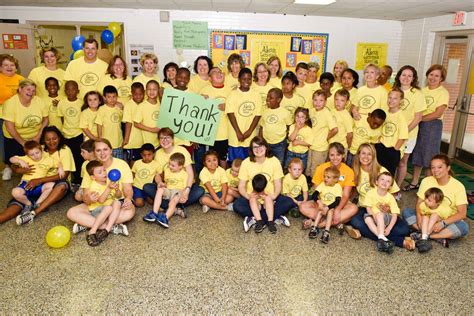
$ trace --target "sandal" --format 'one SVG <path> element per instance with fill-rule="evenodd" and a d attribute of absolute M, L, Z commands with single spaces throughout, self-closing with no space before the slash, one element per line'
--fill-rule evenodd
<path fill-rule="evenodd" d="M 97 235 L 95 234 L 89 234 L 86 236 L 86 240 L 89 246 L 94 247 L 99 245 L 100 243 L 101 242 L 97 239 Z"/>
<path fill-rule="evenodd" d="M 409 191 L 418 189 L 420 185 L 418 184 L 414 184 L 410 183 L 409 185 L 403 187 L 402 190 L 402 191 L 407 192 Z"/>
<path fill-rule="evenodd" d="M 106 229 L 99 229 L 98 231 L 97 229 L 96 236 L 98 240 L 100 244 L 101 243 L 108 237 L 109 233 Z"/>

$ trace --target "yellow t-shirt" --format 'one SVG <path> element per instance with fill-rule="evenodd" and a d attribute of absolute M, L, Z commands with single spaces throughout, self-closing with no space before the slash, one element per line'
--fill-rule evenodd
<path fill-rule="evenodd" d="M 424 96 L 421 90 L 413 88 L 404 91 L 404 98 L 401 103 L 401 109 L 407 123 L 409 124 L 414 120 L 416 112 L 422 112 L 426 110 L 426 105 Z M 409 132 L 409 139 L 416 139 L 418 132 L 418 124 L 413 130 Z"/>
<path fill-rule="evenodd" d="M 329 110 L 325 107 L 317 112 L 314 108 L 309 111 L 311 122 L 312 122 L 313 140 L 312 146 L 310 148 L 311 150 L 320 151 L 324 151 L 328 150 L 329 144 L 327 137 L 330 130 L 337 127 L 336 122 L 333 116 Z"/>
<path fill-rule="evenodd" d="M 335 104 L 335 96 L 333 93 L 332 95 L 328 97 L 326 103 L 325 107 L 327 108 L 331 111 L 336 111 Z"/>
<path fill-rule="evenodd" d="M 23 76 L 16 74 L 12 77 L 5 76 L 3 73 L 0 73 L 0 109 L 1 111 L 1 104 L 2 106 L 5 102 L 7 100 L 16 94 L 19 86 L 19 82 L 24 79 L 25 79 Z M 44 83 L 43 81 L 43 85 L 44 87 Z"/>
<path fill-rule="evenodd" d="M 222 167 L 218 166 L 214 173 L 211 173 L 205 166 L 202 170 L 199 175 L 200 183 L 201 181 L 200 186 L 203 187 L 206 193 L 210 193 L 209 192 L 205 185 L 206 183 L 210 182 L 211 185 L 215 193 L 223 191 L 222 190 L 222 186 L 223 184 L 227 184 L 228 182 L 227 176 L 225 171 Z"/>
<path fill-rule="evenodd" d="M 235 178 L 232 174 L 231 170 L 230 168 L 226 170 L 226 174 L 229 186 L 234 188 L 238 188 L 239 183 L 239 179 L 237 175 Z"/>
<path fill-rule="evenodd" d="M 87 164 L 91 161 L 86 160 L 82 163 L 81 170 L 81 177 L 82 179 L 87 172 L 86 165 L 87 167 Z"/>
<path fill-rule="evenodd" d="M 313 93 L 317 90 L 321 89 L 320 83 L 321 82 L 317 81 L 313 83 L 311 83 L 305 82 L 305 86 L 308 86 L 311 90 Z"/>
<path fill-rule="evenodd" d="M 357 191 L 359 195 L 358 204 L 363 206 L 365 202 L 365 198 L 368 191 L 375 188 L 371 186 L 370 181 L 369 173 L 360 168 L 360 171 L 359 180 L 356 187 Z M 395 181 L 394 181 L 389 191 L 392 194 L 400 191 L 400 189 Z M 384 172 L 388 172 L 388 171 L 385 167 L 381 166 L 379 171 L 380 173 Z"/>
<path fill-rule="evenodd" d="M 262 86 L 259 85 L 255 82 L 253 82 L 251 86 L 251 89 L 257 92 L 259 95 L 260 96 L 262 109 L 266 108 L 266 102 L 268 91 L 274 87 L 267 83 L 266 85 Z"/>
<path fill-rule="evenodd" d="M 168 166 L 170 156 L 175 153 L 180 153 L 184 155 L 185 159 L 184 167 L 188 167 L 187 166 L 192 164 L 192 160 L 190 155 L 188 151 L 183 147 L 181 146 L 175 145 L 174 144 L 173 149 L 170 153 L 166 153 L 163 148 L 161 148 L 156 152 L 155 157 L 155 161 L 159 162 L 158 170 L 160 174 L 162 174 L 164 169 Z"/>
<path fill-rule="evenodd" d="M 350 95 L 349 102 L 347 102 L 346 109 L 349 111 L 351 107 L 352 104 L 356 105 L 357 104 L 358 96 L 358 90 L 357 88 L 353 88 L 348 91 Z M 334 92 L 335 93 L 337 90 Z"/>
<path fill-rule="evenodd" d="M 299 107 L 305 107 L 305 100 L 303 97 L 296 93 L 294 93 L 292 98 L 288 98 L 284 96 L 283 97 L 280 106 L 288 111 L 293 119 L 294 117 L 295 110 Z"/>
<path fill-rule="evenodd" d="M 136 77 L 134 78 L 132 83 L 139 82 L 143 84 L 144 89 L 146 89 L 146 85 L 150 80 L 154 80 L 158 82 L 161 88 L 165 86 L 162 84 L 160 79 L 158 75 L 155 74 L 153 77 L 150 77 L 146 76 L 143 72 Z M 167 83 L 169 86 L 170 87 L 172 86 Z"/>
<path fill-rule="evenodd" d="M 238 88 L 240 85 L 238 78 L 234 78 L 231 73 L 227 73 L 229 74 L 226 74 L 224 84 L 225 86 L 230 88 L 231 90 L 238 89 Z"/>
<path fill-rule="evenodd" d="M 347 187 L 351 187 L 355 186 L 354 179 L 354 173 L 352 169 L 344 163 L 341 163 L 338 167 L 340 173 L 340 177 L 338 182 L 342 188 Z M 325 162 L 317 167 L 314 174 L 312 178 L 312 184 L 318 185 L 324 182 L 324 170 L 329 167 L 332 166 L 331 162 Z"/>
<path fill-rule="evenodd" d="M 63 124 L 60 117 L 59 116 L 58 111 L 58 107 L 59 101 L 56 106 L 53 103 L 54 100 L 60 101 L 61 98 L 59 96 L 55 97 L 51 97 L 47 96 L 43 98 L 42 98 L 45 105 L 48 109 L 48 126 L 56 126 L 61 132 L 62 130 L 62 126 Z"/>
<path fill-rule="evenodd" d="M 427 87 L 423 88 L 422 91 L 424 95 L 427 108 L 422 114 L 425 115 L 435 112 L 437 107 L 444 105 L 448 106 L 449 102 L 449 93 L 447 89 L 442 86 L 435 89 L 430 89 Z M 439 121 L 443 119 L 444 115 L 439 118 Z"/>
<path fill-rule="evenodd" d="M 121 124 L 123 113 L 123 111 L 119 108 L 117 106 L 111 107 L 107 105 L 103 105 L 98 109 L 96 118 L 95 123 L 102 126 L 102 138 L 109 140 L 111 144 L 113 149 L 120 148 L 122 144 L 123 140 L 122 132 L 121 128 Z"/>
<path fill-rule="evenodd" d="M 64 96 L 64 82 L 65 84 L 64 77 L 65 71 L 58 67 L 55 71 L 50 70 L 43 65 L 31 70 L 30 74 L 29 74 L 28 78 L 34 81 L 36 85 L 36 96 L 43 98 L 48 96 L 48 92 L 45 86 L 45 82 L 47 78 L 52 77 L 56 78 L 59 83 L 59 88 L 60 88 L 58 92 L 60 96 Z"/>
<path fill-rule="evenodd" d="M 163 82 L 161 85 L 164 89 L 169 88 L 174 88 L 171 84 L 167 82 Z"/>
<path fill-rule="evenodd" d="M 387 112 L 387 116 L 385 121 L 382 127 L 382 133 L 380 141 L 385 147 L 394 147 L 396 144 L 399 139 L 408 140 L 408 125 L 403 114 L 401 110 L 399 110 L 395 113 Z M 403 152 L 404 146 L 399 149 Z"/>
<path fill-rule="evenodd" d="M 182 190 L 186 188 L 187 184 L 188 175 L 184 168 L 182 169 L 178 172 L 171 172 L 171 171 L 167 166 L 164 170 L 164 181 L 166 185 L 166 188 L 170 190 L 176 189 L 177 190 Z"/>
<path fill-rule="evenodd" d="M 377 214 L 381 211 L 380 206 L 384 204 L 389 205 L 391 214 L 400 214 L 400 210 L 395 199 L 393 195 L 387 192 L 383 197 L 379 195 L 376 188 L 372 188 L 367 192 L 363 206 L 371 208 L 373 215 Z"/>
<path fill-rule="evenodd" d="M 282 87 L 281 78 L 277 76 L 275 77 L 271 77 L 268 83 L 268 84 L 272 86 L 272 88 L 277 88 L 281 89 Z"/>
<path fill-rule="evenodd" d="M 453 213 L 451 208 L 445 200 L 443 200 L 437 208 L 433 210 L 428 207 L 425 203 L 426 202 L 422 202 L 419 207 L 422 215 L 429 215 L 436 214 L 443 220 L 444 220 L 451 216 L 455 214 L 456 213 Z"/>
<path fill-rule="evenodd" d="M 117 78 L 113 79 L 110 74 L 105 74 L 101 79 L 97 85 L 97 89 L 102 95 L 104 87 L 109 85 L 113 86 L 117 89 L 118 95 L 118 101 L 122 103 L 123 105 L 128 102 L 131 98 L 131 88 L 132 80 L 129 75 L 126 80 Z"/>
<path fill-rule="evenodd" d="M 338 82 L 339 81 L 334 81 L 333 85 L 330 91 L 333 94 L 338 90 L 342 88 L 342 83 Z"/>
<path fill-rule="evenodd" d="M 226 115 L 232 113 L 235 115 L 236 121 L 242 133 L 248 130 L 254 118 L 254 117 L 262 115 L 261 99 L 257 92 L 251 89 L 245 93 L 239 89 L 235 89 L 229 95 L 226 104 Z M 252 138 L 256 135 L 256 128 L 254 131 L 249 137 L 242 142 L 238 141 L 236 133 L 231 124 L 229 124 L 228 133 L 229 138 L 228 139 L 229 146 L 236 147 L 248 147 Z"/>
<path fill-rule="evenodd" d="M 133 182 L 133 175 L 129 166 L 125 161 L 117 158 L 112 158 L 112 162 L 110 166 L 106 168 L 107 174 L 111 169 L 116 169 L 120 171 L 121 175 L 120 179 L 119 180 L 119 189 L 123 191 L 122 186 L 122 184 L 132 184 Z M 81 188 L 89 188 L 92 180 L 89 174 L 86 172 L 84 176 L 81 184 Z"/>
<path fill-rule="evenodd" d="M 303 128 L 298 131 L 296 138 L 297 140 L 304 141 L 309 144 L 312 144 L 314 141 L 313 129 L 306 125 Z M 309 146 L 298 145 L 294 146 L 290 140 L 288 146 L 288 151 L 295 153 L 301 154 L 305 153 L 309 150 Z M 295 128 L 295 124 L 292 124 L 289 129 L 288 136 L 290 136 L 293 132 Z"/>
<path fill-rule="evenodd" d="M 54 168 L 54 161 L 48 156 L 43 153 L 42 157 L 39 161 L 35 161 L 33 160 L 28 156 L 15 156 L 17 157 L 21 160 L 27 163 L 30 167 L 34 167 L 34 170 L 32 174 L 23 174 L 21 180 L 24 181 L 28 181 L 34 179 L 43 178 L 47 176 L 49 170 L 53 168 Z"/>
<path fill-rule="evenodd" d="M 98 111 L 93 112 L 90 108 L 86 108 L 88 109 L 83 110 L 80 115 L 79 127 L 82 129 L 86 129 L 86 128 L 96 137 L 98 137 L 98 134 L 96 120 L 98 112 Z M 84 135 L 84 141 L 89 139 L 85 133 L 83 133 Z"/>
<path fill-rule="evenodd" d="M 266 176 L 268 182 L 265 191 L 268 194 L 274 194 L 274 181 L 283 178 L 283 172 L 281 164 L 279 160 L 275 157 L 265 158 L 265 160 L 263 163 L 251 162 L 250 158 L 246 158 L 242 163 L 239 172 L 239 180 L 247 181 L 247 192 L 250 193 L 253 191 L 252 184 L 252 180 L 254 176 L 258 174 L 262 174 Z"/>
<path fill-rule="evenodd" d="M 57 174 L 58 172 L 58 168 L 60 161 L 62 164 L 63 170 L 66 171 L 72 172 L 76 171 L 76 168 L 73 156 L 71 151 L 69 147 L 65 145 L 65 146 L 58 151 L 57 151 L 52 154 L 47 153 L 49 152 L 43 152 L 43 155 L 49 157 L 53 160 L 54 164 L 54 168 L 51 168 L 48 173 L 47 176 L 53 176 Z M 69 181 L 71 175 L 68 178 Z"/>
<path fill-rule="evenodd" d="M 200 94 L 201 90 L 205 87 L 210 84 L 210 81 L 208 80 L 204 80 L 199 77 L 199 75 L 195 74 L 197 75 L 192 76 L 189 83 L 188 88 L 189 91 L 187 92 L 192 92 Z"/>
<path fill-rule="evenodd" d="M 337 128 L 338 126 L 338 131 L 335 136 L 330 139 L 330 142 L 338 142 L 342 144 L 346 148 L 348 147 L 347 138 L 347 134 L 353 132 L 353 119 L 347 110 L 343 109 L 345 110 L 339 111 L 334 110 L 332 113 L 336 122 Z"/>
<path fill-rule="evenodd" d="M 135 149 L 140 148 L 144 144 L 142 135 L 141 130 L 135 127 L 133 119 L 134 115 L 137 111 L 138 105 L 133 100 L 129 100 L 124 106 L 122 122 L 131 124 L 131 130 L 129 138 L 129 142 L 124 146 L 124 149 Z"/>
<path fill-rule="evenodd" d="M 66 138 L 73 138 L 78 136 L 82 134 L 82 131 L 80 127 L 80 120 L 81 108 L 83 104 L 83 101 L 79 99 L 71 102 L 66 98 L 62 98 L 58 104 L 57 109 L 57 114 L 59 117 L 63 117 L 63 125 L 62 132 Z"/>
<path fill-rule="evenodd" d="M 304 107 L 308 109 L 313 109 L 313 95 L 314 91 L 311 90 L 311 87 L 305 84 L 303 87 L 296 87 L 295 92 L 301 96 L 304 100 Z"/>
<path fill-rule="evenodd" d="M 306 179 L 307 178 L 303 175 L 299 175 L 301 176 L 296 179 L 292 179 L 294 178 L 289 173 L 284 176 L 282 183 L 282 194 L 294 198 L 298 197 L 298 196 L 304 192 L 308 192 L 308 187 Z"/>
<path fill-rule="evenodd" d="M 355 104 L 360 114 L 363 115 L 362 119 L 364 119 L 364 116 L 367 115 L 376 109 L 380 108 L 387 112 L 387 99 L 388 97 L 387 92 L 383 86 L 378 86 L 374 88 L 369 88 L 365 85 L 358 89 L 357 94 L 357 99 Z"/>
<path fill-rule="evenodd" d="M 97 207 L 102 206 L 107 206 L 112 205 L 112 204 L 115 199 L 115 190 L 111 190 L 106 199 L 103 203 L 98 202 L 92 203 L 88 206 L 89 211 L 94 211 Z M 90 186 L 89 187 L 89 192 L 97 192 L 100 196 L 106 190 L 108 185 L 109 181 L 104 185 L 100 184 L 92 179 Z"/>
<path fill-rule="evenodd" d="M 280 106 L 279 108 L 274 109 L 266 108 L 263 112 L 263 114 L 260 120 L 260 125 L 263 129 L 263 136 L 266 141 L 270 144 L 276 144 L 281 142 L 286 139 L 288 126 L 291 125 L 292 121 L 293 121 L 288 111 Z"/>
<path fill-rule="evenodd" d="M 148 127 L 158 127 L 158 121 L 160 106 L 159 99 L 155 105 L 147 101 L 144 101 L 137 106 L 133 119 L 134 122 L 141 123 Z M 151 143 L 155 147 L 159 147 L 159 141 L 157 133 L 153 133 L 145 130 L 140 130 L 142 135 L 143 143 Z"/>
<path fill-rule="evenodd" d="M 225 85 L 221 88 L 217 88 L 212 86 L 213 85 L 208 85 L 201 90 L 200 95 L 207 95 L 209 98 L 218 100 L 222 102 L 222 103 L 226 103 L 228 97 L 232 90 L 231 90 L 230 86 Z M 217 141 L 226 140 L 228 139 L 228 133 L 229 125 L 228 118 L 224 110 L 223 112 L 222 110 L 220 122 L 218 128 L 215 140 Z"/>
<path fill-rule="evenodd" d="M 341 198 L 342 196 L 343 191 L 341 186 L 338 182 L 333 186 L 328 186 L 323 182 L 318 185 L 316 189 L 319 193 L 319 195 L 318 199 L 327 206 L 335 202 L 337 197 Z"/>
<path fill-rule="evenodd" d="M 71 80 L 76 81 L 79 85 L 80 98 L 83 98 L 86 93 L 90 91 L 97 90 L 97 86 L 103 76 L 105 76 L 108 67 L 107 63 L 106 63 L 98 58 L 92 63 L 87 63 L 84 59 L 84 57 L 80 57 L 80 58 L 70 61 L 65 72 L 64 77 L 64 81 Z M 98 92 L 102 94 L 102 90 Z"/>
<path fill-rule="evenodd" d="M 133 186 L 139 189 L 143 189 L 143 186 L 148 183 L 153 183 L 154 178 L 159 171 L 159 166 L 158 162 L 154 160 L 149 163 L 145 163 L 143 160 L 135 161 L 131 170 L 134 175 Z"/>
<path fill-rule="evenodd" d="M 48 116 L 48 109 L 40 98 L 34 96 L 29 106 L 23 106 L 20 101 L 18 95 L 15 95 L 5 102 L 3 106 L 3 120 L 14 123 L 16 130 L 21 137 L 26 140 L 30 140 L 38 134 L 41 128 L 43 118 Z M 3 125 L 3 132 L 6 138 L 13 138 L 6 129 L 5 122 Z"/>
<path fill-rule="evenodd" d="M 467 199 L 466 190 L 463 184 L 455 178 L 451 177 L 446 185 L 439 185 L 435 178 L 433 176 L 429 176 L 422 180 L 417 195 L 420 199 L 424 200 L 424 195 L 426 191 L 430 188 L 434 187 L 438 188 L 443 192 L 444 196 L 444 200 L 448 204 L 450 209 L 450 213 L 449 217 L 457 213 L 457 206 L 464 205 L 468 205 Z"/>
<path fill-rule="evenodd" d="M 377 143 L 381 135 L 382 128 L 380 127 L 376 129 L 372 129 L 367 121 L 367 116 L 362 116 L 360 120 L 353 120 L 353 138 L 352 143 L 350 149 L 350 153 L 355 155 L 360 145 L 367 142 L 370 143 Z"/>

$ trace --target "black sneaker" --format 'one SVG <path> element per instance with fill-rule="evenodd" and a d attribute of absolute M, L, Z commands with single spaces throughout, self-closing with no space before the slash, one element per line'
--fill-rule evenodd
<path fill-rule="evenodd" d="M 261 233 L 266 227 L 266 225 L 262 222 L 264 221 L 260 220 L 255 224 L 255 233 Z"/>
<path fill-rule="evenodd" d="M 274 221 L 269 221 L 267 225 L 268 225 L 268 230 L 269 228 L 270 233 L 275 234 L 277 232 L 277 228 Z"/>
<path fill-rule="evenodd" d="M 414 233 L 413 231 L 410 235 L 410 238 L 415 241 L 421 240 L 422 234 L 420 232 L 416 231 Z"/>
<path fill-rule="evenodd" d="M 384 251 L 385 247 L 385 241 L 381 239 L 378 239 L 376 243 L 376 247 L 377 251 L 382 252 Z"/>
<path fill-rule="evenodd" d="M 343 235 L 345 230 L 344 225 L 345 224 L 340 223 L 342 224 L 340 224 L 336 227 L 338 232 L 338 234 L 342 236 Z"/>
<path fill-rule="evenodd" d="M 314 239 L 319 235 L 320 229 L 315 226 L 312 226 L 308 234 L 308 236 L 310 239 Z"/>
<path fill-rule="evenodd" d="M 432 245 L 430 240 L 423 239 L 421 240 L 416 241 L 416 248 L 417 248 L 419 253 L 424 253 L 428 252 L 432 249 Z"/>
<path fill-rule="evenodd" d="M 389 254 L 389 255 L 393 253 L 394 249 L 394 244 L 393 242 L 389 240 L 390 241 L 385 241 L 385 247 L 384 251 L 388 254 Z"/>
<path fill-rule="evenodd" d="M 325 229 L 322 234 L 322 235 L 320 239 L 321 242 L 327 244 L 329 241 L 330 233 L 329 231 Z"/>

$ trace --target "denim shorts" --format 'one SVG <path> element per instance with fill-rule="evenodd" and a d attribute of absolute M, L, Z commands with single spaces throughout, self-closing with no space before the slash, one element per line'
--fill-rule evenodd
<path fill-rule="evenodd" d="M 208 198 L 212 199 L 212 198 L 211 194 L 206 192 L 200 199 L 200 203 L 204 197 L 208 197 Z M 222 192 L 220 191 L 215 193 L 217 194 L 216 195 L 220 198 L 222 197 Z"/>
<path fill-rule="evenodd" d="M 22 181 L 17 187 L 21 188 L 25 190 L 25 194 L 28 199 L 29 200 L 33 202 L 39 198 L 42 192 L 43 183 L 37 186 L 30 190 L 25 189 L 26 184 L 27 186 L 28 181 Z"/>
<path fill-rule="evenodd" d="M 105 206 L 103 205 L 97 207 L 93 210 L 90 210 L 90 214 L 94 217 L 97 217 L 102 211 Z"/>
<path fill-rule="evenodd" d="M 145 199 L 147 196 L 145 192 L 141 189 L 137 188 L 138 187 L 133 186 L 133 198 L 134 200 L 138 198 L 141 199 Z"/>

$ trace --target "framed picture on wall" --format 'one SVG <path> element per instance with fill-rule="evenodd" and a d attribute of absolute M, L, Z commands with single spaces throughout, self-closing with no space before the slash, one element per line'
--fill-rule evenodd
<path fill-rule="evenodd" d="M 296 67 L 297 61 L 296 63 L 297 59 L 296 53 L 287 53 L 286 56 L 286 67 Z"/>
<path fill-rule="evenodd" d="M 302 40 L 302 45 L 301 43 L 302 50 L 301 48 L 302 54 L 309 54 L 309 56 L 312 52 L 312 41 L 310 40 Z"/>
<path fill-rule="evenodd" d="M 246 50 L 247 48 L 247 35 L 236 35 L 236 49 L 239 50 Z"/>
<path fill-rule="evenodd" d="M 213 47 L 216 49 L 222 49 L 223 47 L 223 34 L 214 34 L 213 39 Z"/>
<path fill-rule="evenodd" d="M 293 52 L 300 52 L 301 50 L 301 41 L 302 41 L 301 37 L 292 37 L 291 40 L 291 44 L 290 51 Z"/>
<path fill-rule="evenodd" d="M 235 48 L 235 35 L 225 35 L 224 38 L 224 49 L 227 50 L 234 50 Z"/>
<path fill-rule="evenodd" d="M 316 53 L 321 53 L 323 50 L 323 40 L 321 39 L 314 39 L 313 42 L 313 52 Z"/>
<path fill-rule="evenodd" d="M 251 56 L 250 51 L 240 51 L 240 55 L 242 58 L 244 62 L 245 66 L 250 66 L 251 64 Z"/>

